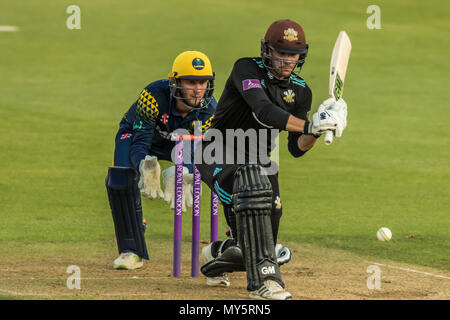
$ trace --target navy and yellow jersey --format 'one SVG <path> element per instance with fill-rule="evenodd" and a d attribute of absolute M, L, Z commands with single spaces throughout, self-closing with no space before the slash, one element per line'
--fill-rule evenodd
<path fill-rule="evenodd" d="M 180 128 L 185 129 L 193 134 L 194 124 L 196 121 L 200 121 L 202 125 L 202 130 L 205 131 L 211 126 L 211 122 L 214 117 L 217 103 L 213 96 L 206 103 L 206 108 L 192 111 L 183 119 L 175 106 L 176 99 L 171 95 L 168 80 L 160 80 L 152 83 L 145 87 L 139 95 L 138 99 L 134 102 L 122 118 L 119 131 L 123 132 L 131 133 L 131 140 L 130 158 L 132 164 L 136 169 L 149 152 L 153 146 L 162 149 L 167 149 L 171 150 L 174 146 L 174 142 L 170 140 L 170 133 Z"/>

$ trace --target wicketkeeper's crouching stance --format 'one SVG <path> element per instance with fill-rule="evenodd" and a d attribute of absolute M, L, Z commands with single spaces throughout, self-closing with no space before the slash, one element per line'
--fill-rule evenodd
<path fill-rule="evenodd" d="M 170 134 L 178 129 L 185 129 L 188 133 L 193 133 L 195 123 L 205 130 L 210 126 L 217 104 L 213 96 L 214 82 L 215 75 L 208 57 L 203 53 L 196 51 L 186 51 L 177 56 L 173 64 L 169 79 L 156 81 L 146 87 L 122 118 L 115 142 L 114 165 L 109 168 L 106 180 L 106 187 L 115 227 L 119 256 L 114 262 L 114 269 L 136 269 L 142 267 L 144 259 L 149 259 L 144 235 L 145 225 L 142 212 L 141 195 L 150 199 L 163 198 L 174 206 L 174 184 L 175 172 L 174 167 L 170 167 L 162 172 L 165 189 L 163 194 L 160 185 L 161 169 L 157 159 L 172 161 L 171 153 L 176 143 L 170 140 Z M 183 212 L 187 206 L 192 206 L 193 160 L 183 170 Z"/>
<path fill-rule="evenodd" d="M 226 160 L 210 164 L 204 163 L 196 165 L 205 183 L 217 193 L 224 206 L 225 215 L 235 239 L 210 244 L 203 249 L 203 256 L 207 262 L 200 270 L 212 282 L 207 284 L 214 285 L 222 280 L 228 282 L 227 273 L 246 270 L 247 276 L 247 288 L 250 292 L 250 297 L 260 299 L 288 299 L 292 296 L 286 289 L 278 266 L 285 261 L 276 246 L 281 213 L 281 205 L 277 171 L 273 172 L 273 164 L 264 163 L 259 155 L 264 155 L 267 160 L 274 147 L 271 141 L 271 129 L 288 131 L 288 149 L 292 156 L 299 157 L 312 148 L 319 137 L 327 131 L 332 131 L 335 137 L 340 137 L 346 125 L 347 105 L 343 100 L 327 99 L 319 107 L 318 111 L 312 115 L 312 121 L 308 120 L 312 98 L 311 91 L 302 78 L 297 75 L 305 60 L 308 49 L 302 27 L 293 20 L 278 20 L 271 25 L 261 43 L 261 57 L 238 59 L 235 64 L 222 93 L 211 128 L 206 133 L 203 148 L 210 148 L 212 144 L 222 145 L 224 155 L 245 153 L 245 163 L 235 162 L 231 164 Z M 247 141 L 243 152 L 241 146 L 236 146 L 236 136 L 232 137 L 226 133 L 232 130 L 256 134 L 258 143 L 257 147 Z M 213 131 L 221 131 L 222 140 L 213 140 Z M 248 159 L 258 159 L 255 163 Z"/>

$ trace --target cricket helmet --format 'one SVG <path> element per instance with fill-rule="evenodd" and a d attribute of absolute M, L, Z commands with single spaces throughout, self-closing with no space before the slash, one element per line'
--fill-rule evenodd
<path fill-rule="evenodd" d="M 214 87 L 215 72 L 213 72 L 212 66 L 210 60 L 204 53 L 197 51 L 186 51 L 179 54 L 174 60 L 171 73 L 168 75 L 171 93 L 175 99 L 186 99 L 181 96 L 180 91 L 184 87 L 180 87 L 180 84 L 178 80 L 207 80 L 208 84 L 202 100 L 198 106 L 194 106 L 193 109 L 206 108 L 207 104 L 208 104 L 213 93 Z"/>
<path fill-rule="evenodd" d="M 295 73 L 299 73 L 307 55 L 309 46 L 306 42 L 305 35 L 302 27 L 297 22 L 287 19 L 282 20 L 278 20 L 272 23 L 267 30 L 264 39 L 261 40 L 261 54 L 262 60 L 266 68 L 270 70 L 273 69 L 271 65 L 272 57 L 269 52 L 269 48 L 278 52 L 285 53 L 296 53 L 301 54 L 293 71 Z"/>

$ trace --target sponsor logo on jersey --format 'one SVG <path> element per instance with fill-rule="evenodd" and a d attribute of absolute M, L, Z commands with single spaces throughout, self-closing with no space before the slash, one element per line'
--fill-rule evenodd
<path fill-rule="evenodd" d="M 166 113 L 164 113 L 162 117 L 162 122 L 165 126 L 167 124 L 168 114 Z"/>
<path fill-rule="evenodd" d="M 133 130 L 141 130 L 146 129 L 146 128 L 141 120 L 140 122 L 139 120 L 139 124 L 135 123 L 133 125 Z"/>
<path fill-rule="evenodd" d="M 258 88 L 262 88 L 262 86 L 259 80 L 257 79 L 247 79 L 242 81 L 243 86 L 243 90 L 245 91 L 251 89 Z"/>
<path fill-rule="evenodd" d="M 124 140 L 128 138 L 131 138 L 132 134 L 130 133 L 124 133 L 126 134 L 122 134 L 120 138 L 120 140 Z"/>

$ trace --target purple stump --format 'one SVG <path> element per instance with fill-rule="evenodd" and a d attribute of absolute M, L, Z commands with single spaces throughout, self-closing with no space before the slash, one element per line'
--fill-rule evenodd
<path fill-rule="evenodd" d="M 180 277 L 181 273 L 181 251 L 182 229 L 182 198 L 183 192 L 182 188 L 183 176 L 183 139 L 178 139 L 176 143 L 176 149 L 175 178 L 175 187 L 174 194 L 175 198 L 174 209 L 174 229 L 173 272 L 173 277 Z"/>
<path fill-rule="evenodd" d="M 182 231 L 182 217 L 183 175 L 183 143 L 185 138 L 182 136 L 176 138 L 175 184 L 174 223 L 174 242 L 173 265 L 173 273 L 174 277 L 181 277 L 181 253 Z M 193 208 L 192 231 L 191 273 L 191 277 L 198 277 L 199 273 L 199 257 L 200 235 L 200 211 L 201 189 L 201 175 L 194 164 L 193 181 Z M 211 194 L 211 242 L 218 240 L 218 217 L 219 199 L 216 193 L 212 191 Z"/>
<path fill-rule="evenodd" d="M 211 191 L 211 212 L 210 233 L 210 241 L 213 242 L 218 240 L 218 216 L 219 202 L 218 195 L 213 191 Z"/>
<path fill-rule="evenodd" d="M 199 258 L 200 236 L 200 216 L 201 182 L 201 177 L 199 171 L 194 164 L 193 173 L 193 203 L 192 234 L 192 239 L 191 262 L 191 277 L 199 277 Z"/>

